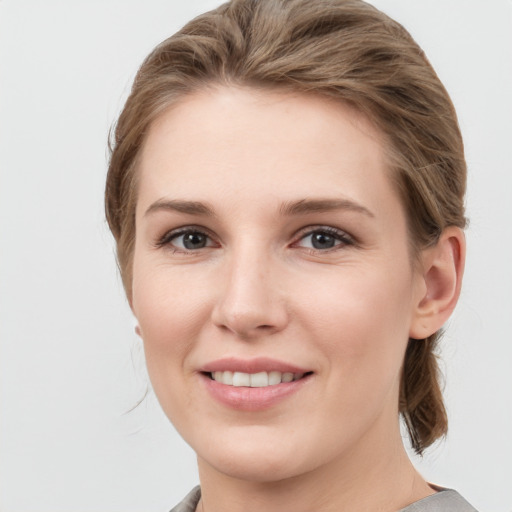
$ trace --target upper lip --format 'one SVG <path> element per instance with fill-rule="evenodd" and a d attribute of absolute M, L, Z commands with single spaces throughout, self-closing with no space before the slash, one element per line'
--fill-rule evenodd
<path fill-rule="evenodd" d="M 293 373 L 306 373 L 311 371 L 290 363 L 266 357 L 261 357 L 249 359 L 241 359 L 232 357 L 212 361 L 204 365 L 201 369 L 202 372 L 227 371 L 249 373 L 254 373 L 276 371 L 284 373 L 288 372 Z"/>

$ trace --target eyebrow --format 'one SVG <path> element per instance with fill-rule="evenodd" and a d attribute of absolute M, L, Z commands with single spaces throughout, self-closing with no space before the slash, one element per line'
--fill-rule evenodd
<path fill-rule="evenodd" d="M 143 216 L 145 216 L 157 211 L 174 211 L 191 215 L 198 215 L 211 217 L 215 216 L 213 208 L 204 203 L 196 201 L 176 200 L 160 199 L 150 205 Z"/>
<path fill-rule="evenodd" d="M 325 199 L 303 199 L 296 201 L 287 202 L 282 205 L 280 209 L 280 213 L 285 216 L 289 216 L 301 214 L 329 212 L 335 210 L 346 210 L 364 214 L 369 217 L 374 218 L 374 214 L 366 207 L 349 199 L 327 198 Z"/>
<path fill-rule="evenodd" d="M 364 214 L 372 219 L 374 215 L 370 210 L 356 202 L 348 199 L 327 198 L 325 199 L 303 199 L 286 202 L 281 206 L 279 211 L 281 215 L 286 216 L 327 212 L 338 210 L 346 210 Z M 143 216 L 145 216 L 157 211 L 174 211 L 185 214 L 201 216 L 214 217 L 215 213 L 212 207 L 205 203 L 197 201 L 161 199 L 151 204 Z"/>

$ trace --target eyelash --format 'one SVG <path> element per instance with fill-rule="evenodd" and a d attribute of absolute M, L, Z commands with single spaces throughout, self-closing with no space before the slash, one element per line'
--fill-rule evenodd
<path fill-rule="evenodd" d="M 333 238 L 337 243 L 333 247 L 325 249 L 320 249 L 303 247 L 303 249 L 314 254 L 323 253 L 327 253 L 338 250 L 343 247 L 352 246 L 357 243 L 352 236 L 341 230 L 328 226 L 310 226 L 302 230 L 291 245 L 292 247 L 297 245 L 308 237 L 318 233 L 327 235 Z M 156 248 L 169 247 L 173 253 L 184 254 L 191 254 L 197 252 L 201 249 L 211 247 L 211 246 L 202 247 L 194 250 L 189 250 L 172 246 L 171 242 L 182 236 L 189 234 L 198 234 L 206 237 L 210 240 L 214 239 L 205 228 L 189 226 L 177 230 L 173 230 L 166 233 L 155 243 Z"/>
<path fill-rule="evenodd" d="M 317 233 L 327 235 L 333 238 L 337 243 L 332 248 L 322 249 L 308 248 L 304 247 L 302 248 L 314 254 L 321 253 L 329 253 L 340 249 L 343 247 L 351 246 L 355 245 L 355 241 L 353 237 L 341 230 L 328 226 L 310 226 L 302 231 L 297 240 L 291 245 L 296 245 L 307 238 Z"/>
<path fill-rule="evenodd" d="M 156 246 L 158 248 L 169 246 L 169 247 L 173 253 L 180 253 L 189 254 L 198 251 L 196 250 L 190 250 L 174 247 L 172 246 L 171 242 L 176 239 L 187 234 L 197 234 L 202 235 L 206 237 L 211 240 L 213 240 L 213 238 L 204 228 L 192 226 L 187 226 L 176 230 L 172 230 L 166 233 L 157 241 Z"/>

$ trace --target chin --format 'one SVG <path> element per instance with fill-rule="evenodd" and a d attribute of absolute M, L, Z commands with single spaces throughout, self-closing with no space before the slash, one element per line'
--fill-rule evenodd
<path fill-rule="evenodd" d="M 205 442 L 204 438 L 198 443 L 190 443 L 197 455 L 200 467 L 204 464 L 229 477 L 242 480 L 262 483 L 281 480 L 293 477 L 302 472 L 297 447 L 302 445 L 277 435 L 270 432 L 261 432 L 259 428 L 253 429 L 246 427 L 246 432 L 231 432 L 227 435 L 214 439 L 210 437 Z"/>
<path fill-rule="evenodd" d="M 218 456 L 215 454 L 207 459 L 202 459 L 198 457 L 201 466 L 201 460 L 213 468 L 218 472 L 234 479 L 258 483 L 267 483 L 280 481 L 292 478 L 305 472 L 298 465 L 296 460 L 292 465 L 288 460 L 284 461 L 273 454 L 269 454 L 260 449 L 257 454 L 251 457 L 223 454 Z"/>
<path fill-rule="evenodd" d="M 199 466 L 209 467 L 222 474 L 235 479 L 259 483 L 266 483 L 282 481 L 313 471 L 330 460 L 332 456 L 332 448 L 328 450 L 323 450 L 323 445 L 315 444 L 312 439 L 298 438 L 288 430 L 284 436 L 282 432 L 273 432 L 271 428 L 252 427 L 246 427 L 238 431 L 231 429 L 230 434 L 214 439 L 210 437 L 205 444 L 204 439 L 192 446 L 198 456 Z M 308 448 L 315 447 L 314 451 Z"/>

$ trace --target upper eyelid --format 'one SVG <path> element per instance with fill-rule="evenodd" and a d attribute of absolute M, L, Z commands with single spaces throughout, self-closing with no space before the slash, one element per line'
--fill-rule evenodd
<path fill-rule="evenodd" d="M 338 235 L 342 238 L 347 238 L 351 240 L 355 241 L 355 239 L 351 234 L 346 231 L 342 229 L 331 226 L 325 225 L 314 225 L 305 227 L 299 230 L 295 236 L 298 240 L 299 239 L 316 232 L 323 231 L 334 235 Z"/>
<path fill-rule="evenodd" d="M 187 227 L 183 228 L 179 228 L 172 230 L 168 232 L 163 236 L 177 237 L 187 233 L 200 233 L 205 235 L 211 237 L 211 235 L 209 231 L 203 228 L 193 227 Z"/>

